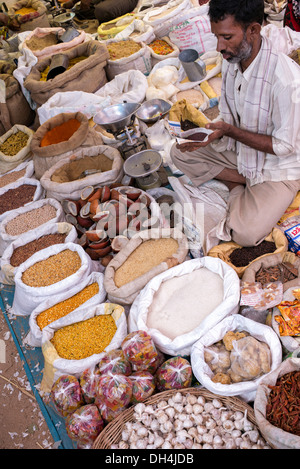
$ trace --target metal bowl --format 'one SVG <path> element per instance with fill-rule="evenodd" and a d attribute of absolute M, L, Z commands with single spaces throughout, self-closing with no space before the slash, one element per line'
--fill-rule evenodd
<path fill-rule="evenodd" d="M 170 110 L 171 104 L 166 101 L 162 99 L 153 99 L 151 100 L 145 101 L 135 113 L 136 116 L 141 120 L 146 123 L 153 123 L 160 119 L 164 115 Z"/>
<path fill-rule="evenodd" d="M 153 172 L 158 170 L 162 163 L 162 158 L 159 152 L 151 149 L 147 149 L 132 155 L 125 161 L 123 166 L 125 174 L 126 174 L 134 178 L 141 177 L 145 177 Z"/>
<path fill-rule="evenodd" d="M 118 104 L 112 105 L 100 111 L 95 115 L 93 119 L 96 124 L 100 125 L 104 128 L 114 133 L 124 130 L 125 127 L 130 125 L 132 116 L 138 109 L 141 105 L 138 103 L 122 103 Z"/>

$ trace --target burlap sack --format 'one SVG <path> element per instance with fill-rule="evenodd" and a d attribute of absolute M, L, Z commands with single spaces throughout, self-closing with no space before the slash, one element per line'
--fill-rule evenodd
<path fill-rule="evenodd" d="M 10 6 L 8 10 L 8 16 L 12 19 L 17 19 L 20 24 L 20 28 L 19 32 L 29 31 L 33 31 L 37 27 L 43 28 L 44 27 L 50 27 L 50 25 L 47 13 L 47 8 L 44 2 L 39 0 L 19 0 L 19 1 Z M 24 8 L 32 8 L 36 11 L 35 16 L 31 13 L 20 16 L 17 12 Z"/>
<path fill-rule="evenodd" d="M 82 43 L 74 47 L 63 52 L 63 53 L 69 60 L 84 56 L 88 58 L 77 63 L 68 70 L 47 81 L 40 81 L 41 74 L 51 63 L 52 57 L 47 57 L 37 63 L 26 78 L 24 82 L 24 87 L 30 92 L 32 100 L 39 106 L 43 104 L 52 96 L 57 92 L 70 91 L 83 91 L 93 93 L 103 86 L 107 81 L 105 69 L 109 55 L 105 46 L 94 40 L 90 40 Z"/>
<path fill-rule="evenodd" d="M 240 278 L 242 277 L 246 269 L 253 264 L 253 262 L 260 260 L 265 259 L 271 255 L 281 253 L 285 253 L 288 249 L 288 242 L 286 236 L 279 229 L 275 227 L 269 235 L 265 239 L 266 241 L 270 241 L 275 243 L 276 247 L 275 253 L 267 254 L 263 255 L 251 262 L 246 266 L 241 267 L 237 267 L 230 262 L 229 257 L 234 250 L 243 247 L 234 242 L 225 242 L 214 247 L 208 252 L 208 256 L 217 257 L 219 258 L 231 266 L 237 273 Z"/>
<path fill-rule="evenodd" d="M 33 123 L 35 116 L 35 112 L 30 107 L 23 93 L 19 83 L 11 74 L 5 73 L 0 74 L 0 80 L 4 81 L 6 92 L 6 99 L 5 103 L 0 103 L 0 136 L 11 129 L 15 124 L 19 124 L 29 126 Z"/>
<path fill-rule="evenodd" d="M 296 279 L 288 281 L 283 284 L 283 291 L 285 291 L 292 287 L 298 287 L 300 283 L 300 258 L 296 255 L 289 251 L 281 252 L 276 254 L 272 254 L 265 257 L 259 259 L 251 263 L 246 269 L 242 277 L 242 281 L 249 282 L 255 282 L 255 277 L 260 268 L 267 268 L 272 267 L 284 262 L 291 263 L 298 271 L 298 276 Z"/>
<path fill-rule="evenodd" d="M 175 229 L 165 229 L 160 228 L 156 229 L 146 230 L 138 232 L 112 260 L 106 268 L 104 275 L 104 286 L 107 292 L 109 300 L 119 304 L 128 305 L 132 304 L 134 300 L 146 284 L 154 277 L 159 274 L 176 265 L 181 263 L 185 260 L 188 253 L 188 241 L 184 234 Z M 154 267 L 144 274 L 139 277 L 135 280 L 129 282 L 118 288 L 115 283 L 115 272 L 128 258 L 133 251 L 143 243 L 150 239 L 165 238 L 173 238 L 178 241 L 179 246 L 176 253 L 165 261 Z"/>
<path fill-rule="evenodd" d="M 31 143 L 31 150 L 33 157 L 36 178 L 40 179 L 45 172 L 52 166 L 65 157 L 65 153 L 94 145 L 101 145 L 103 141 L 101 134 L 91 127 L 89 125 L 88 118 L 83 114 L 79 112 L 73 113 L 61 113 L 47 120 L 38 128 L 33 137 Z M 53 128 L 69 120 L 76 118 L 81 124 L 77 131 L 67 140 L 63 142 L 43 147 L 40 146 L 41 141 L 47 132 Z"/>

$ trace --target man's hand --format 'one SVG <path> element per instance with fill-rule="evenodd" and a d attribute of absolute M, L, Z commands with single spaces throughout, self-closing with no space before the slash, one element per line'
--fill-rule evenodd
<path fill-rule="evenodd" d="M 228 130 L 229 125 L 222 121 L 219 121 L 214 123 L 206 124 L 205 128 L 213 131 L 213 133 L 209 134 L 207 139 L 205 142 L 201 141 L 197 142 L 197 141 L 192 142 L 190 141 L 185 143 L 177 144 L 176 146 L 180 151 L 185 152 L 191 152 L 196 150 L 202 147 L 205 147 L 213 142 L 214 140 L 222 138 Z"/>

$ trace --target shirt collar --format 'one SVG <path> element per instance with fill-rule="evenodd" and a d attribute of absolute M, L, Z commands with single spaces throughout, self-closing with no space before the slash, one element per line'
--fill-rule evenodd
<path fill-rule="evenodd" d="M 242 72 L 241 68 L 239 63 L 235 63 L 234 66 L 234 72 L 236 76 L 239 72 L 243 77 L 247 82 L 248 82 L 252 74 L 253 68 L 255 67 L 255 63 L 258 61 L 258 57 L 259 57 L 261 53 L 261 48 L 260 50 L 254 59 L 244 72 Z"/>

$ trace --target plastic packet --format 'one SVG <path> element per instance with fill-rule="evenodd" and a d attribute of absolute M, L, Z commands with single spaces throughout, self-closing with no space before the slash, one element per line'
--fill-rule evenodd
<path fill-rule="evenodd" d="M 231 372 L 235 375 L 240 376 L 244 380 L 250 380 L 255 379 L 264 374 L 270 372 L 271 368 L 271 352 L 269 347 L 266 343 L 262 342 L 251 336 L 247 336 L 233 342 L 233 349 L 231 352 Z"/>
<path fill-rule="evenodd" d="M 113 410 L 104 403 L 103 399 L 98 397 L 95 402 L 100 412 L 103 419 L 106 423 L 110 422 L 120 415 L 126 408 L 119 408 L 115 410 Z"/>
<path fill-rule="evenodd" d="M 98 368 L 101 374 L 105 374 L 108 372 L 119 374 L 123 374 L 129 376 L 132 371 L 130 363 L 125 356 L 122 350 L 115 349 L 108 352 L 102 357 L 98 365 Z"/>
<path fill-rule="evenodd" d="M 96 405 L 92 404 L 86 404 L 75 411 L 67 417 L 66 422 L 66 430 L 69 437 L 73 440 L 77 441 L 81 446 L 85 444 L 90 444 L 94 442 L 97 437 L 104 427 L 104 422 L 102 418 L 99 410 Z"/>
<path fill-rule="evenodd" d="M 161 351 L 157 350 L 157 356 L 150 360 L 149 363 L 144 364 L 140 365 L 132 365 L 132 371 L 134 372 L 143 371 L 147 371 L 154 375 L 157 370 L 161 364 L 165 361 L 165 357 L 163 353 Z"/>
<path fill-rule="evenodd" d="M 105 375 L 102 375 L 99 384 L 98 396 L 111 410 L 115 411 L 121 408 L 127 407 L 131 400 L 132 396 L 132 383 L 129 377 L 122 374 L 114 374 L 110 372 Z"/>
<path fill-rule="evenodd" d="M 146 371 L 141 371 L 139 372 L 135 372 L 131 374 L 130 378 L 132 382 L 132 395 L 131 402 L 136 403 L 141 402 L 152 395 L 155 389 L 155 378 L 150 372 Z"/>
<path fill-rule="evenodd" d="M 80 384 L 84 400 L 88 404 L 93 403 L 97 394 L 97 390 L 99 385 L 100 372 L 97 366 L 84 370 L 79 379 Z"/>
<path fill-rule="evenodd" d="M 276 281 L 278 282 L 269 282 L 263 286 L 258 282 L 241 282 L 241 295 L 240 306 L 251 306 L 259 311 L 263 311 L 267 309 L 272 308 L 279 304 L 282 300 L 283 296 L 283 286 L 282 282 Z"/>
<path fill-rule="evenodd" d="M 192 381 L 192 369 L 190 364 L 187 360 L 182 357 L 172 357 L 164 362 L 158 369 L 155 375 L 156 382 L 156 386 L 159 391 L 174 389 L 180 389 L 185 388 L 190 386 Z"/>
<path fill-rule="evenodd" d="M 121 347 L 125 356 L 130 362 L 133 365 L 138 366 L 142 366 L 149 365 L 153 359 L 157 357 L 158 353 L 153 341 L 151 337 L 147 332 L 142 330 L 138 330 L 130 333 L 125 338 L 122 343 Z"/>
<path fill-rule="evenodd" d="M 230 359 L 230 353 L 223 344 L 214 344 L 210 346 L 204 348 L 204 359 L 214 373 L 224 373 L 229 368 L 231 364 Z"/>
<path fill-rule="evenodd" d="M 84 405 L 84 401 L 81 388 L 78 379 L 71 375 L 62 375 L 56 380 L 52 386 L 50 394 L 56 410 L 60 416 L 66 417 L 70 414 L 76 410 L 81 406 Z"/>

